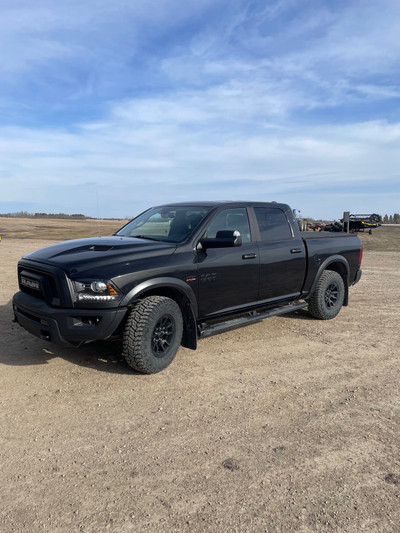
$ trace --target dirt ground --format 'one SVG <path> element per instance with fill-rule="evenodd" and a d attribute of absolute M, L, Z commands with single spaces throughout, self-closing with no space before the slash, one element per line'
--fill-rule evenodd
<path fill-rule="evenodd" d="M 400 397 L 399 393 L 400 251 L 375 251 L 366 246 L 361 283 L 351 289 L 350 303 L 335 320 L 324 322 L 313 319 L 304 311 L 276 318 L 200 341 L 197 352 L 181 349 L 172 365 L 160 374 L 148 376 L 136 374 L 121 360 L 118 344 L 96 343 L 76 350 L 61 348 L 32 337 L 12 321 L 11 298 L 17 289 L 16 262 L 24 254 L 54 241 L 6 237 L 0 243 L 0 532 L 261 532 L 400 532 Z"/>

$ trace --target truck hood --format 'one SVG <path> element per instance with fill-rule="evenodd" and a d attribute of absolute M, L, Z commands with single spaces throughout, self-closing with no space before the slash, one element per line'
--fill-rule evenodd
<path fill-rule="evenodd" d="M 133 261 L 143 260 L 153 256 L 170 255 L 176 250 L 176 244 L 148 240 L 129 237 L 111 236 L 107 237 L 88 238 L 66 241 L 49 246 L 26 255 L 23 259 L 60 267 L 69 275 L 75 276 L 80 275 L 87 275 L 111 269 L 115 272 L 115 265 L 129 264 Z"/>

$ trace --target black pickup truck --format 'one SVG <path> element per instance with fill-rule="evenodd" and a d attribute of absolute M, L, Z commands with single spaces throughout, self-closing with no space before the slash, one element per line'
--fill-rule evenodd
<path fill-rule="evenodd" d="M 275 315 L 287 313 L 307 306 L 312 316 L 325 320 L 334 318 L 342 306 L 348 304 L 349 287 L 359 281 L 361 274 L 362 245 L 356 235 L 301 232 L 290 208 L 286 204 L 251 202 L 195 202 L 150 208 L 128 223 L 112 236 L 74 240 L 58 243 L 27 255 L 18 262 L 19 291 L 13 297 L 13 308 L 16 321 L 28 331 L 38 337 L 63 345 L 74 346 L 100 339 L 121 338 L 123 355 L 130 366 L 143 373 L 155 373 L 165 368 L 172 362 L 180 345 L 196 350 L 199 338 Z"/>

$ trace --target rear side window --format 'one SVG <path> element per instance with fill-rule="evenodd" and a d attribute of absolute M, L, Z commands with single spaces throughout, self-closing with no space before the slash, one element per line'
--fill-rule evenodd
<path fill-rule="evenodd" d="M 254 209 L 259 227 L 262 241 L 265 242 L 287 240 L 292 238 L 291 230 L 286 216 L 282 210 L 277 208 L 270 208 L 256 207 Z"/>

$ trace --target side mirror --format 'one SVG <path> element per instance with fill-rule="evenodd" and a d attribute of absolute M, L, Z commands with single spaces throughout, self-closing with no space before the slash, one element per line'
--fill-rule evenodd
<path fill-rule="evenodd" d="M 200 242 L 203 249 L 212 248 L 221 248 L 241 246 L 242 240 L 239 230 L 221 230 L 217 232 L 217 233 L 215 238 L 203 238 Z"/>

